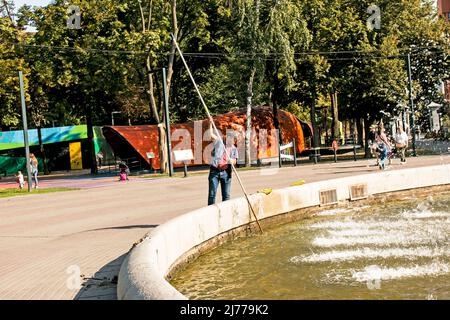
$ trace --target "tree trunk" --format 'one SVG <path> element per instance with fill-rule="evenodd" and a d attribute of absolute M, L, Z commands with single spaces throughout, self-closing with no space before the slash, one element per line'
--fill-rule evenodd
<path fill-rule="evenodd" d="M 10 5 L 7 0 L 2 0 L 3 6 L 10 21 L 14 26 L 16 26 L 14 20 L 13 15 L 13 11 L 11 7 L 10 9 Z"/>
<path fill-rule="evenodd" d="M 339 122 L 338 109 L 338 105 L 337 92 L 332 92 L 334 93 L 331 93 L 332 116 L 332 139 L 334 140 L 338 140 L 339 138 Z"/>
<path fill-rule="evenodd" d="M 357 144 L 361 145 L 361 146 L 365 145 L 363 143 L 363 126 L 362 119 L 355 119 L 356 123 L 357 133 Z"/>
<path fill-rule="evenodd" d="M 160 167 L 160 172 L 163 173 L 168 173 L 168 160 L 167 162 L 168 156 L 166 144 L 166 134 L 165 127 L 162 122 L 158 125 L 158 141 L 159 147 Z"/>
<path fill-rule="evenodd" d="M 146 67 L 148 87 L 148 92 L 150 103 L 150 109 L 152 113 L 154 119 L 158 125 L 158 143 L 159 149 L 160 169 L 161 173 L 168 173 L 167 158 L 167 148 L 165 132 L 165 128 L 160 118 L 157 105 L 155 100 L 154 89 L 153 75 L 151 72 L 151 60 L 150 51 L 149 51 L 146 58 Z M 152 1 L 150 0 L 149 3 L 149 11 L 147 24 L 148 26 L 147 28 L 143 9 L 139 0 L 140 14 L 141 12 L 142 30 L 144 34 L 148 28 L 149 29 L 151 25 L 152 13 Z M 162 97 L 160 105 L 162 109 L 163 101 L 164 97 Z M 175 14 L 175 21 L 176 19 L 176 9 L 172 9 Z"/>
<path fill-rule="evenodd" d="M 157 123 L 160 123 L 159 115 L 156 104 L 154 94 L 153 76 L 151 72 L 151 63 L 150 48 L 147 55 L 146 62 L 146 67 L 148 86 L 148 90 L 147 92 L 149 96 L 150 104 L 150 108 L 152 112 L 154 118 Z M 142 31 L 144 34 L 147 30 L 145 18 L 143 9 L 140 0 L 139 5 L 141 17 L 142 27 Z M 148 28 L 150 28 L 152 7 L 152 2 L 150 0 L 149 5 Z"/>
<path fill-rule="evenodd" d="M 343 130 L 344 140 L 344 144 L 347 144 L 347 132 L 348 128 L 347 127 L 347 122 L 349 121 L 345 120 L 343 121 L 344 127 L 344 132 Z"/>
<path fill-rule="evenodd" d="M 153 76 L 150 72 L 151 72 L 151 67 L 150 54 L 148 54 L 146 62 L 146 69 L 148 76 L 147 81 L 148 79 L 148 87 L 149 85 L 148 91 L 150 103 L 150 107 L 153 115 L 154 120 L 158 123 L 160 123 L 160 119 L 155 99 L 154 95 L 154 91 Z"/>
<path fill-rule="evenodd" d="M 256 71 L 256 68 L 253 68 L 250 75 L 247 88 L 247 104 L 246 121 L 245 144 L 245 166 L 250 168 L 251 164 L 251 116 L 252 106 L 253 88 L 253 84 Z"/>
<path fill-rule="evenodd" d="M 276 103 L 273 103 L 272 110 L 273 108 L 273 115 L 274 127 L 276 131 L 277 129 L 277 136 L 281 144 L 283 140 L 282 133 L 279 125 L 278 112 L 278 107 Z"/>
<path fill-rule="evenodd" d="M 172 46 L 170 51 L 168 67 L 167 78 L 167 89 L 169 93 L 170 91 L 171 85 L 171 81 L 173 74 L 173 69 L 175 57 L 175 53 L 176 49 L 174 42 L 172 42 Z M 172 26 L 172 34 L 176 37 L 174 38 L 178 39 L 178 26 L 177 17 L 176 0 L 171 0 L 171 4 Z"/>
<path fill-rule="evenodd" d="M 159 139 L 158 137 L 159 145 L 161 172 L 166 174 L 168 171 L 168 161 L 167 146 L 165 132 L 165 128 L 163 122 L 158 124 Z M 166 87 L 168 97 L 166 98 L 169 100 L 171 89 L 171 85 L 173 73 L 173 69 L 175 58 L 176 48 L 173 40 L 170 52 L 168 65 L 167 72 L 167 77 L 166 81 L 167 89 Z M 178 26 L 177 17 L 176 0 L 170 0 L 171 7 L 172 33 L 178 40 Z M 162 98 L 160 105 L 162 109 L 164 106 L 163 101 L 164 97 Z"/>
<path fill-rule="evenodd" d="M 323 116 L 324 120 L 323 123 L 323 131 L 325 134 L 325 144 L 327 144 L 328 140 L 328 130 L 327 117 L 328 109 L 329 108 L 325 107 L 323 112 Z"/>
<path fill-rule="evenodd" d="M 356 144 L 357 140 L 356 136 L 357 132 L 356 127 L 356 121 L 354 118 L 349 121 L 351 121 L 350 126 L 352 140 L 352 144 Z"/>
<path fill-rule="evenodd" d="M 367 116 L 363 119 L 364 123 L 364 133 L 365 131 L 364 140 L 365 158 L 368 159 L 371 157 L 371 153 L 369 148 L 369 144 L 368 139 L 369 141 L 370 126 L 370 122 Z"/>
<path fill-rule="evenodd" d="M 41 155 L 43 159 L 44 171 L 44 175 L 49 175 L 49 171 L 47 161 L 45 150 L 42 139 L 41 127 L 39 125 L 37 128 L 38 138 L 40 150 Z"/>
<path fill-rule="evenodd" d="M 95 152 L 94 139 L 93 125 L 92 118 L 92 108 L 90 104 L 86 107 L 88 108 L 86 117 L 87 131 L 88 145 L 90 164 L 91 174 L 98 174 L 97 165 Z"/>
<path fill-rule="evenodd" d="M 281 129 L 280 131 L 280 129 L 278 115 L 278 102 L 279 86 L 279 82 L 277 74 L 278 70 L 275 70 L 274 75 L 273 82 L 274 80 L 274 88 L 272 92 L 271 93 L 271 98 L 270 96 L 272 103 L 273 115 L 274 127 L 276 131 L 277 129 L 277 135 L 280 142 L 281 144 L 283 140 Z"/>
<path fill-rule="evenodd" d="M 313 88 L 311 105 L 310 112 L 311 125 L 312 125 L 313 132 L 312 147 L 316 148 L 320 147 L 318 130 L 316 122 L 316 114 L 315 116 L 316 110 L 316 88 L 314 84 Z"/>

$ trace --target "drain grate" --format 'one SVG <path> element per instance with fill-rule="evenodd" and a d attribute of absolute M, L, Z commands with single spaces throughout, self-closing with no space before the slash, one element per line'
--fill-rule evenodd
<path fill-rule="evenodd" d="M 358 184 L 349 186 L 350 190 L 350 200 L 352 201 L 357 200 L 364 199 L 368 197 L 367 184 L 365 183 L 361 184 Z"/>
<path fill-rule="evenodd" d="M 337 194 L 337 190 L 335 189 L 329 189 L 327 190 L 323 190 L 319 191 L 320 203 L 321 207 L 323 205 L 329 205 L 338 203 Z"/>

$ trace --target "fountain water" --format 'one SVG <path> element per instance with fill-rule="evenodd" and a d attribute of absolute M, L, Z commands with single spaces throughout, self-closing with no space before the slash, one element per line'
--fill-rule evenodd
<path fill-rule="evenodd" d="M 362 205 L 353 208 L 324 210 L 311 219 L 303 220 L 275 227 L 261 235 L 237 239 L 205 254 L 176 274 L 170 283 L 191 299 L 203 298 L 210 299 L 428 299 L 450 299 L 450 192 L 438 195 L 400 201 L 385 201 L 372 206 Z"/>

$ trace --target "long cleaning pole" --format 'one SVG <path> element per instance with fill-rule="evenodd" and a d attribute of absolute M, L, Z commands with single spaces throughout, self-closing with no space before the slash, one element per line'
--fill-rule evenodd
<path fill-rule="evenodd" d="M 208 118 L 212 125 L 215 133 L 219 137 L 223 136 L 219 132 L 211 116 L 208 108 L 195 81 L 189 68 L 180 49 L 176 40 L 173 34 L 171 34 L 172 40 L 177 50 L 178 51 L 186 69 L 195 88 L 199 96 L 201 102 L 207 114 Z M 249 206 L 251 211 L 260 230 L 262 234 L 263 231 L 256 214 L 250 201 L 247 193 L 238 173 L 233 163 L 230 160 L 231 167 L 237 178 L 240 186 L 244 194 Z M 223 145 L 226 155 L 228 159 L 231 159 L 230 155 L 227 150 L 221 138 L 220 140 Z"/>

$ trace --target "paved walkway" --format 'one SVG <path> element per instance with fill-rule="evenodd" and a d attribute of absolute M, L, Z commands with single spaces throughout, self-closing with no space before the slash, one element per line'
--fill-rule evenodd
<path fill-rule="evenodd" d="M 39 175 L 38 178 L 40 188 L 59 188 L 64 187 L 81 188 L 79 189 L 101 187 L 115 185 L 118 180 L 118 174 L 104 170 L 99 175 L 94 177 L 90 175 L 90 169 L 84 169 L 82 170 L 53 172 L 49 175 Z M 0 177 L 0 190 L 3 189 L 17 188 L 18 186 L 14 176 L 9 176 L 7 177 Z M 25 187 L 26 189 L 27 180 L 25 176 Z"/>
<path fill-rule="evenodd" d="M 176 216 L 205 205 L 207 198 L 207 180 L 205 175 L 194 175 L 186 179 L 180 178 L 145 179 L 136 177 L 127 183 L 114 183 L 108 186 L 67 192 L 26 196 L 0 199 L 0 299 L 115 299 L 114 277 L 118 272 L 123 255 L 129 250 L 132 244 L 158 225 Z M 325 163 L 287 167 L 280 170 L 277 175 L 270 175 L 269 169 L 242 171 L 240 174 L 247 189 L 251 194 L 262 188 L 281 188 L 300 180 L 309 182 L 380 171 L 376 167 L 368 165 L 374 165 L 374 160 L 363 160 L 355 162 Z M 407 164 L 402 166 L 396 161 L 390 170 L 399 170 L 407 168 L 450 163 L 450 155 L 429 157 L 409 158 Z M 77 267 L 81 272 L 86 285 L 80 290 L 75 286 L 78 279 Z M 232 197 L 240 197 L 242 192 L 235 180 L 232 187 Z"/>

